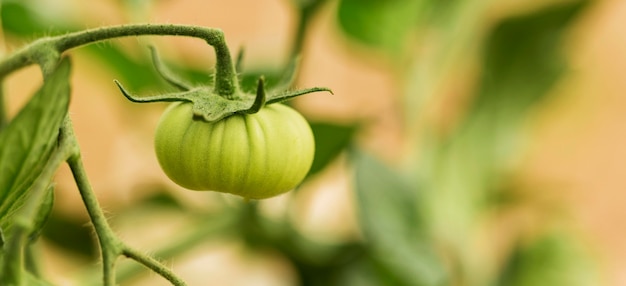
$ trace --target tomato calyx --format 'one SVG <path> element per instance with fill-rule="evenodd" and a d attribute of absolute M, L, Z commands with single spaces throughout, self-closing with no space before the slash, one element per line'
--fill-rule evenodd
<path fill-rule="evenodd" d="M 140 96 L 134 95 L 125 89 L 118 80 L 114 81 L 124 96 L 131 101 L 136 103 L 159 102 L 175 102 L 179 101 L 193 103 L 192 111 L 194 116 L 209 122 L 214 122 L 235 114 L 252 114 L 257 112 L 266 105 L 281 102 L 302 95 L 315 92 L 326 91 L 332 93 L 330 89 L 322 87 L 317 87 L 299 90 L 288 90 L 295 73 L 296 61 L 292 62 L 278 87 L 267 92 L 265 88 L 265 81 L 263 77 L 259 78 L 255 94 L 246 93 L 240 90 L 238 83 L 233 83 L 234 91 L 230 94 L 220 94 L 216 91 L 214 86 L 207 85 L 195 87 L 183 80 L 178 78 L 171 73 L 160 60 L 155 49 L 151 46 L 152 60 L 158 74 L 168 83 L 180 91 L 170 93 L 147 96 Z M 239 52 L 235 66 L 239 68 L 243 52 Z"/>

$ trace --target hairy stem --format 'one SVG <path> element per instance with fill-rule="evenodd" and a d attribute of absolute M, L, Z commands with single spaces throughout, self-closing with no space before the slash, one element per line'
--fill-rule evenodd
<path fill-rule="evenodd" d="M 122 251 L 123 255 L 136 261 L 140 263 L 163 277 L 169 281 L 174 285 L 178 286 L 182 286 L 186 285 L 184 281 L 180 278 L 175 275 L 169 268 L 164 266 L 160 262 L 149 256 L 135 250 L 129 247 L 125 247 Z"/>
<path fill-rule="evenodd" d="M 115 270 L 114 272 L 115 261 L 121 248 L 121 244 L 109 226 L 89 182 L 80 157 L 80 153 L 76 153 L 67 160 L 78 187 L 80 193 L 92 223 L 96 231 L 101 251 L 103 265 L 104 285 L 109 286 L 115 285 Z"/>
<path fill-rule="evenodd" d="M 209 239 L 219 235 L 224 236 L 228 230 L 232 230 L 237 218 L 230 212 L 224 211 L 219 213 L 205 215 L 198 218 L 198 227 L 191 229 L 188 233 L 178 235 L 177 240 L 166 247 L 156 252 L 155 256 L 165 259 L 167 259 L 185 252 L 201 243 L 208 241 Z M 142 269 L 135 265 L 128 265 L 121 267 L 118 272 L 118 282 L 122 283 L 131 279 L 140 274 Z"/>
<path fill-rule="evenodd" d="M 54 52 L 58 55 L 70 49 L 97 42 L 121 37 L 149 35 L 172 36 L 183 36 L 199 38 L 204 40 L 215 49 L 216 57 L 215 80 L 215 92 L 226 97 L 237 97 L 239 89 L 235 68 L 222 31 L 218 29 L 194 26 L 166 24 L 131 24 L 117 26 L 105 27 L 81 31 L 53 37 L 42 38 L 22 48 L 0 62 L 0 80 L 12 72 L 29 65 L 38 63 L 44 70 L 49 63 L 48 59 Z"/>
<path fill-rule="evenodd" d="M 105 286 L 111 286 L 116 285 L 115 270 L 115 264 L 117 259 L 120 255 L 124 255 L 133 259 L 151 269 L 168 280 L 174 285 L 180 286 L 185 284 L 182 280 L 176 276 L 166 267 L 153 258 L 138 252 L 125 245 L 113 231 L 109 225 L 88 179 L 87 174 L 82 163 L 80 152 L 72 131 L 72 138 L 76 147 L 76 151 L 71 155 L 67 161 L 77 184 L 78 188 L 98 238 L 101 251 L 103 266 L 103 281 Z"/>
<path fill-rule="evenodd" d="M 38 208 L 43 200 L 47 184 L 62 161 L 67 161 L 77 184 L 81 196 L 97 235 L 101 251 L 103 267 L 103 281 L 105 286 L 116 285 L 115 264 L 118 257 L 123 254 L 151 269 L 175 285 L 185 285 L 185 283 L 172 272 L 152 257 L 140 253 L 126 246 L 113 231 L 107 221 L 90 184 L 81 159 L 81 153 L 68 116 L 64 123 L 61 128 L 60 143 L 44 170 L 33 186 L 30 198 L 15 222 L 15 232 L 9 239 L 5 258 L 12 263 L 6 263 L 2 272 L 12 277 L 8 281 L 12 281 L 17 285 L 23 283 L 23 269 L 24 259 L 22 250 L 29 232 L 33 227 L 32 222 Z M 39 64 L 45 81 L 55 69 L 63 53 L 70 49 L 97 42 L 121 37 L 147 35 L 174 36 L 185 36 L 203 39 L 214 48 L 216 55 L 215 82 L 214 92 L 226 98 L 237 99 L 240 94 L 235 67 L 221 30 L 217 29 L 184 25 L 134 24 L 99 28 L 71 33 L 64 35 L 39 39 L 26 46 L 0 61 L 0 83 L 8 75 L 17 70 L 32 64 Z M 0 129 L 6 121 L 4 98 L 0 92 Z"/>

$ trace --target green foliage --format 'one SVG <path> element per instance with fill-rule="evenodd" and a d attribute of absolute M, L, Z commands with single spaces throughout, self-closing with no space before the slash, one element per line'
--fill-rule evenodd
<path fill-rule="evenodd" d="M 596 271 L 586 256 L 579 242 L 571 238 L 570 234 L 556 231 L 550 231 L 530 241 L 517 245 L 506 264 L 501 276 L 496 285 L 503 286 L 530 286 L 553 285 L 584 286 L 597 285 L 598 281 L 596 275 Z"/>
<path fill-rule="evenodd" d="M 33 222 L 34 227 L 32 232 L 29 236 L 29 240 L 33 242 L 40 236 L 42 229 L 47 222 L 52 212 L 54 201 L 55 196 L 54 195 L 54 187 L 50 186 L 47 190 L 43 201 L 37 213 Z"/>
<path fill-rule="evenodd" d="M 28 194 L 28 190 L 43 168 L 56 144 L 60 126 L 67 112 L 69 103 L 69 62 L 65 61 L 58 67 L 59 71 L 45 81 L 43 85 L 26 105 L 0 133 L 0 227 L 5 230 L 5 235 L 12 222 L 12 217 L 17 209 L 21 206 Z"/>
<path fill-rule="evenodd" d="M 212 213 L 194 212 L 193 217 L 172 197 L 152 197 L 133 206 L 133 210 L 161 205 L 199 226 L 186 236 L 177 234 L 171 245 L 158 253 L 169 259 L 212 237 L 238 238 L 255 249 L 272 249 L 291 262 L 303 285 L 491 285 L 498 286 L 569 285 L 592 285 L 597 282 L 591 260 L 577 244 L 577 237 L 570 233 L 540 233 L 537 238 L 516 244 L 500 267 L 486 264 L 494 254 L 475 249 L 473 243 L 494 208 L 505 208 L 509 205 L 495 203 L 494 197 L 506 197 L 509 162 L 524 151 L 523 125 L 530 116 L 533 107 L 543 102 L 567 68 L 563 52 L 564 39 L 573 23 L 589 4 L 582 0 L 550 3 L 516 16 L 499 18 L 483 32 L 484 25 L 469 22 L 467 15 L 482 15 L 480 10 L 496 2 L 397 0 L 340 0 L 335 7 L 337 25 L 347 38 L 372 49 L 372 56 L 383 55 L 395 60 L 418 59 L 415 43 L 423 31 L 437 41 L 435 47 L 441 47 L 430 64 L 448 63 L 450 47 L 459 47 L 456 38 L 468 35 L 486 35 L 476 44 L 483 49 L 477 61 L 481 71 L 471 100 L 454 130 L 440 137 L 427 133 L 422 137 L 420 161 L 406 169 L 392 168 L 359 148 L 354 138 L 363 124 L 345 125 L 324 121 L 310 123 L 315 138 L 316 154 L 307 179 L 321 172 L 342 153 L 349 150 L 347 166 L 353 170 L 355 194 L 363 240 L 319 243 L 298 232 L 290 222 L 268 220 L 258 212 L 256 203 L 229 206 Z M 69 70 L 65 65 L 55 79 L 48 80 L 16 117 L 0 131 L 0 250 L 6 250 L 4 236 L 11 238 L 12 215 L 28 197 L 28 190 L 47 160 L 56 141 L 59 127 L 67 109 L 69 88 L 66 84 Z M 133 90 L 159 90 L 165 86 L 147 57 L 133 57 L 120 45 L 107 44 L 85 47 L 86 54 L 101 67 L 108 69 Z M 96 252 L 90 233 L 81 223 L 50 213 L 54 202 L 52 185 L 36 217 L 34 232 L 30 236 L 33 241 L 41 234 L 56 245 L 93 258 Z M 3 1 L 1 11 L 4 33 L 24 39 L 79 30 L 83 25 L 58 18 L 42 18 L 38 6 L 26 1 Z M 289 90 L 297 79 L 297 67 L 295 59 L 284 68 L 267 67 L 237 72 L 242 90 L 251 94 L 237 110 L 249 107 L 260 84 L 270 92 Z M 295 58 L 300 54 L 310 21 L 326 0 L 296 0 L 299 19 L 290 57 Z M 204 86 L 216 84 L 206 71 L 167 61 L 175 74 Z M 396 83 L 440 81 L 446 73 L 438 70 L 423 79 L 398 76 Z M 29 285 L 48 285 L 31 272 L 25 276 Z M 128 279 L 140 270 L 122 270 L 120 279 Z M 394 72 L 403 72 L 404 66 Z"/>
<path fill-rule="evenodd" d="M 539 103 L 548 96 L 550 89 L 566 69 L 566 63 L 561 55 L 563 50 L 563 38 L 569 27 L 585 6 L 586 1 L 575 1 L 562 4 L 549 6 L 527 14 L 504 20 L 496 25 L 487 38 L 483 55 L 483 71 L 475 97 L 464 120 L 453 134 L 442 142 L 436 143 L 437 162 L 442 162 L 443 179 L 455 174 L 464 174 L 459 180 L 467 182 L 452 187 L 459 195 L 480 206 L 489 198 L 494 196 L 493 191 L 510 161 L 523 149 L 524 139 L 520 130 L 532 106 Z M 451 166 L 445 167 L 447 161 Z"/>
<path fill-rule="evenodd" d="M 52 284 L 28 272 L 26 272 L 26 280 L 24 284 L 24 285 L 33 286 L 52 286 Z"/>
<path fill-rule="evenodd" d="M 339 4 L 337 15 L 339 25 L 347 35 L 361 43 L 380 49 L 386 52 L 390 55 L 398 55 L 403 51 L 412 32 L 415 32 L 422 3 L 418 0 L 394 0 L 390 1 L 368 0 L 342 0 Z"/>
<path fill-rule="evenodd" d="M 425 225 L 424 220 L 418 208 L 418 191 L 405 179 L 373 157 L 361 151 L 356 150 L 351 153 L 352 160 L 355 165 L 355 180 L 360 222 L 369 245 L 374 253 L 374 258 L 387 272 L 392 273 L 392 279 L 385 284 L 392 285 L 444 285 L 446 277 L 442 264 L 435 252 L 433 242 L 424 230 Z"/>
<path fill-rule="evenodd" d="M 587 5 L 587 1 L 569 1 L 562 4 L 549 6 L 536 12 L 506 19 L 497 25 L 491 32 L 486 42 L 483 55 L 483 75 L 478 93 L 470 112 L 470 116 L 482 116 L 486 112 L 492 121 L 505 124 L 523 117 L 528 108 L 537 103 L 547 95 L 549 90 L 567 67 L 563 55 L 563 38 L 570 25 Z"/>
<path fill-rule="evenodd" d="M 58 213 L 52 212 L 43 229 L 41 235 L 49 242 L 53 244 L 58 248 L 73 254 L 77 254 L 84 257 L 95 259 L 97 256 L 97 250 L 94 244 L 94 240 L 92 236 L 93 230 L 85 226 L 84 221 Z"/>
<path fill-rule="evenodd" d="M 52 17 L 43 21 L 40 13 L 47 13 L 36 9 L 37 5 L 28 1 L 2 1 L 0 10 L 1 14 L 2 26 L 4 32 L 24 39 L 31 39 L 35 37 L 50 36 L 77 31 L 83 28 L 83 24 L 78 23 L 74 23 L 64 18 Z M 159 79 L 148 58 L 134 58 L 126 51 L 113 42 L 105 45 L 91 46 L 85 47 L 84 51 L 88 54 L 104 68 L 111 70 L 119 80 L 127 82 L 130 88 L 137 89 L 154 88 L 155 85 L 161 88 L 165 86 Z M 184 72 L 197 79 L 200 72 L 198 71 L 186 69 Z"/>
<path fill-rule="evenodd" d="M 45 11 L 40 11 L 34 7 L 37 4 L 32 1 L 2 1 L 0 4 L 0 16 L 2 20 L 2 27 L 5 32 L 9 32 L 16 35 L 29 36 L 40 36 L 56 34 L 63 32 L 65 32 L 68 27 L 67 23 L 61 20 L 51 25 L 44 16 Z"/>
<path fill-rule="evenodd" d="M 483 46 L 481 76 L 473 99 L 458 126 L 449 136 L 441 138 L 424 135 L 422 156 L 412 182 L 422 188 L 400 183 L 404 180 L 397 172 L 383 167 L 379 162 L 358 158 L 364 155 L 358 153 L 352 158 L 356 171 L 355 178 L 362 226 L 373 250 L 380 247 L 381 240 L 392 246 L 374 257 L 392 270 L 402 272 L 404 265 L 437 265 L 437 255 L 430 249 L 432 259 L 421 264 L 399 254 L 413 253 L 413 256 L 429 257 L 429 255 L 416 255 L 420 251 L 405 246 L 404 239 L 410 240 L 414 248 L 424 244 L 422 251 L 436 245 L 447 245 L 453 253 L 451 273 L 440 268 L 429 271 L 405 270 L 404 274 L 426 272 L 434 277 L 481 285 L 489 275 L 482 265 L 486 253 L 474 251 L 471 244 L 476 229 L 494 202 L 493 198 L 507 195 L 493 193 L 507 191 L 500 186 L 506 181 L 509 164 L 523 149 L 522 125 L 529 115 L 531 107 L 542 102 L 566 68 L 562 47 L 564 36 L 576 18 L 587 5 L 587 1 L 571 1 L 563 3 L 545 6 L 519 16 L 505 18 L 490 30 Z M 458 21 L 450 16 L 463 13 L 449 10 L 470 8 L 453 1 L 424 6 L 422 12 L 417 12 L 405 1 L 344 1 L 340 3 L 338 14 L 340 26 L 346 34 L 364 44 L 390 52 L 397 52 L 417 25 L 425 25 L 424 29 L 446 26 L 446 21 Z M 433 281 L 411 281 L 412 276 L 396 274 L 396 284 L 409 281 L 409 285 L 433 285 Z M 412 221 L 408 209 L 418 214 L 421 221 Z M 441 241 L 428 241 L 427 237 L 438 237 Z M 524 272 L 524 276 L 532 276 L 534 270 Z M 507 271 L 513 271 L 517 264 L 512 264 Z M 420 194 L 412 196 L 400 196 L 407 193 Z M 422 14 L 430 19 L 418 19 Z M 429 275 L 414 275 L 423 279 Z M 533 259 L 519 256 L 520 260 Z M 394 29 L 395 23 L 403 27 Z M 411 11 L 395 11 L 403 8 Z M 556 264 L 544 267 L 560 267 Z M 577 256 L 581 261 L 587 257 Z M 394 23 L 394 17 L 400 19 Z"/>
<path fill-rule="evenodd" d="M 350 146 L 357 130 L 358 130 L 358 125 L 341 125 L 324 122 L 309 122 L 314 135 L 315 143 L 315 155 L 313 163 L 309 172 L 308 176 L 314 175 L 325 168 L 330 163 L 343 151 Z"/>

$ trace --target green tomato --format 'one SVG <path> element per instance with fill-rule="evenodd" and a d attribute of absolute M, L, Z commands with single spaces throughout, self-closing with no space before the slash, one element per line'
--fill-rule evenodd
<path fill-rule="evenodd" d="M 182 187 L 194 190 L 209 190 L 234 194 L 251 199 L 260 199 L 272 197 L 286 192 L 296 187 L 304 178 L 310 169 L 314 155 L 314 140 L 312 132 L 306 120 L 296 110 L 281 104 L 272 104 L 264 107 L 255 114 L 236 114 L 214 122 L 208 122 L 192 117 L 192 103 L 173 103 L 163 114 L 156 131 L 155 140 L 156 155 L 163 170 L 170 179 Z"/>

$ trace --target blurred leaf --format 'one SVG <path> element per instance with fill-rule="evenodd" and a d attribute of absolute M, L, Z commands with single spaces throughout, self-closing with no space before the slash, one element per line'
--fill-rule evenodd
<path fill-rule="evenodd" d="M 5 247 L 4 249 L 5 243 L 5 239 L 3 230 L 0 227 L 0 269 L 4 269 L 5 251 Z M 0 277 L 2 276 L 1 274 Z"/>
<path fill-rule="evenodd" d="M 300 58 L 297 56 L 292 57 L 286 65 L 282 67 L 274 67 L 270 66 L 251 68 L 250 69 L 243 67 L 243 59 L 245 55 L 245 49 L 242 48 L 237 55 L 236 64 L 236 68 L 239 75 L 240 86 L 244 92 L 255 93 L 257 89 L 258 81 L 260 77 L 264 77 L 264 85 L 266 90 L 272 92 L 282 92 L 291 89 L 297 74 L 300 63 Z"/>
<path fill-rule="evenodd" d="M 67 217 L 61 214 L 53 212 L 48 219 L 43 229 L 41 234 L 45 239 L 47 241 L 66 251 L 78 254 L 90 258 L 96 258 L 98 254 L 93 235 L 93 231 L 90 226 L 86 225 L 84 221 L 75 219 L 71 217 Z"/>
<path fill-rule="evenodd" d="M 381 270 L 372 259 L 371 257 L 367 256 L 351 264 L 339 274 L 334 285 L 348 285 L 371 286 L 390 285 L 394 285 L 395 277 L 392 275 L 387 275 L 388 273 Z"/>
<path fill-rule="evenodd" d="M 585 255 L 581 246 L 575 240 L 573 234 L 553 232 L 545 234 L 529 243 L 520 244 L 514 250 L 506 264 L 501 276 L 495 285 L 502 286 L 541 286 L 545 285 L 584 286 L 600 285 L 595 268 L 591 268 L 592 262 L 589 257 Z"/>
<path fill-rule="evenodd" d="M 462 195 L 472 204 L 478 202 L 496 202 L 492 199 L 497 197 L 501 172 L 505 172 L 511 159 L 522 150 L 525 141 L 520 128 L 531 107 L 538 103 L 548 95 L 550 89 L 566 69 L 566 62 L 562 54 L 563 39 L 570 25 L 585 7 L 586 1 L 571 1 L 560 4 L 548 6 L 524 15 L 506 19 L 497 24 L 487 39 L 483 57 L 484 67 L 481 82 L 475 99 L 459 129 L 448 140 L 441 149 L 453 164 L 452 171 L 461 175 L 455 194 Z M 441 175 L 445 179 L 451 177 L 451 172 Z"/>
<path fill-rule="evenodd" d="M 138 58 L 132 58 L 122 47 L 112 44 L 104 45 L 90 45 L 81 50 L 86 51 L 114 74 L 116 79 L 123 82 L 128 89 L 140 90 L 144 89 L 157 90 L 168 88 L 170 87 L 158 74 L 150 59 L 148 45 L 145 49 L 145 55 Z M 184 79 L 192 84 L 199 83 L 204 85 L 213 83 L 211 71 L 211 67 L 202 70 L 178 64 L 162 59 L 167 68 L 176 73 L 179 78 Z M 210 50 L 210 46 L 206 47 Z"/>
<path fill-rule="evenodd" d="M 159 77 L 147 56 L 148 49 L 146 47 L 146 56 L 139 59 L 132 58 L 121 48 L 113 44 L 108 44 L 104 45 L 90 45 L 81 50 L 86 51 L 98 61 L 102 65 L 111 70 L 117 79 L 123 82 L 130 88 L 135 90 L 139 90 L 148 86 L 152 87 L 159 84 L 161 88 L 165 86 L 163 80 Z"/>
<path fill-rule="evenodd" d="M 307 9 L 308 7 L 320 5 L 327 1 L 328 0 L 293 0 L 291 1 L 297 5 L 300 9 Z"/>
<path fill-rule="evenodd" d="M 175 209 L 184 210 L 185 206 L 181 204 L 181 202 L 175 198 L 172 194 L 164 190 L 155 189 L 151 189 L 151 195 L 147 196 L 137 203 L 137 208 L 145 206 L 157 206 L 165 208 L 171 208 Z"/>
<path fill-rule="evenodd" d="M 391 55 L 395 55 L 402 50 L 411 32 L 413 32 L 418 23 L 418 17 L 420 2 L 419 0 L 388 0 L 384 1 L 376 0 L 341 0 L 338 9 L 338 21 L 341 28 L 347 35 L 363 44 L 369 45 L 383 50 Z"/>
<path fill-rule="evenodd" d="M 264 77 L 265 82 L 264 82 L 266 90 L 270 90 L 277 86 L 277 84 L 281 81 L 282 71 L 278 69 L 262 68 L 258 69 L 254 69 L 248 70 L 244 68 L 243 73 L 239 75 L 240 85 L 243 91 L 253 93 L 255 93 L 257 88 L 259 78 Z"/>
<path fill-rule="evenodd" d="M 318 122 L 309 122 L 314 135 L 315 143 L 315 157 L 311 168 L 307 176 L 311 176 L 317 173 L 323 169 L 339 155 L 344 150 L 350 145 L 357 130 L 358 126 L 356 125 L 339 125 L 330 123 Z"/>
<path fill-rule="evenodd" d="M 482 82 L 472 110 L 472 115 L 487 112 L 492 116 L 491 120 L 504 120 L 509 121 L 521 117 L 530 106 L 545 97 L 548 91 L 567 67 L 563 55 L 563 38 L 569 26 L 586 6 L 587 1 L 568 1 L 560 4 L 549 6 L 532 13 L 507 19 L 498 24 L 488 37 L 484 53 L 484 68 Z"/>
<path fill-rule="evenodd" d="M 39 5 L 26 2 L 14 1 L 4 1 L 0 10 L 4 32 L 12 34 L 29 40 L 38 37 L 55 35 L 72 32 L 84 29 L 83 24 L 68 22 L 64 17 L 53 17 L 42 20 L 41 15 L 47 12 L 38 10 Z M 86 46 L 80 49 L 99 61 L 101 65 L 111 70 L 119 80 L 123 81 L 130 88 L 137 90 L 148 87 L 162 88 L 166 86 L 156 73 L 148 57 L 144 57 L 137 59 L 132 58 L 119 46 L 110 42 L 106 44 L 99 44 Z M 205 71 L 199 71 L 187 68 L 179 68 L 177 71 L 196 80 L 200 79 L 204 81 L 209 77 L 209 68 Z M 148 50 L 146 47 L 146 55 Z"/>
<path fill-rule="evenodd" d="M 36 276 L 31 273 L 26 271 L 25 273 L 26 275 L 26 283 L 23 285 L 34 286 L 50 286 L 54 285 Z"/>
<path fill-rule="evenodd" d="M 70 92 L 69 82 L 70 66 L 70 61 L 66 57 L 59 65 L 53 74 L 45 81 L 43 85 L 25 106 L 0 134 L 0 227 L 6 232 L 11 224 L 12 215 L 22 204 L 32 183 L 41 172 L 49 157 L 53 148 L 56 144 L 59 129 L 68 109 Z"/>
<path fill-rule="evenodd" d="M 3 29 L 14 34 L 23 35 L 31 35 L 42 31 L 38 30 L 41 26 L 36 16 L 29 8 L 24 5 L 24 3 L 16 2 L 2 1 L 1 16 Z"/>
<path fill-rule="evenodd" d="M 367 247 L 360 242 L 351 241 L 334 243 L 316 241 L 304 235 L 289 222 L 270 219 L 260 213 L 256 201 L 242 204 L 239 210 L 237 227 L 232 231 L 239 234 L 247 246 L 259 249 L 273 249 L 289 260 L 299 277 L 299 285 L 306 286 L 320 286 L 347 285 L 340 282 L 344 271 L 363 258 Z"/>
<path fill-rule="evenodd" d="M 64 21 L 64 19 L 58 19 L 52 24 L 48 18 L 42 20 L 43 11 L 36 11 L 37 4 L 27 3 L 30 1 L 0 1 L 1 6 L 0 13 L 3 31 L 11 34 L 25 37 L 42 36 L 47 36 L 54 35 L 73 30 L 72 25 Z"/>
<path fill-rule="evenodd" d="M 433 244 L 427 237 L 425 233 L 425 224 L 418 208 L 418 197 L 417 188 L 408 184 L 405 178 L 373 157 L 358 150 L 354 150 L 351 154 L 355 168 L 355 184 L 360 221 L 365 237 L 369 243 L 375 260 L 396 276 L 397 281 L 387 285 L 442 285 L 445 281 L 445 272 L 433 248 Z"/>
<path fill-rule="evenodd" d="M 42 205 L 41 205 L 33 223 L 34 227 L 32 232 L 29 236 L 29 239 L 32 241 L 36 240 L 39 236 L 43 227 L 47 221 L 52 211 L 55 196 L 54 195 L 54 188 L 52 185 L 46 190 L 46 194 Z"/>

